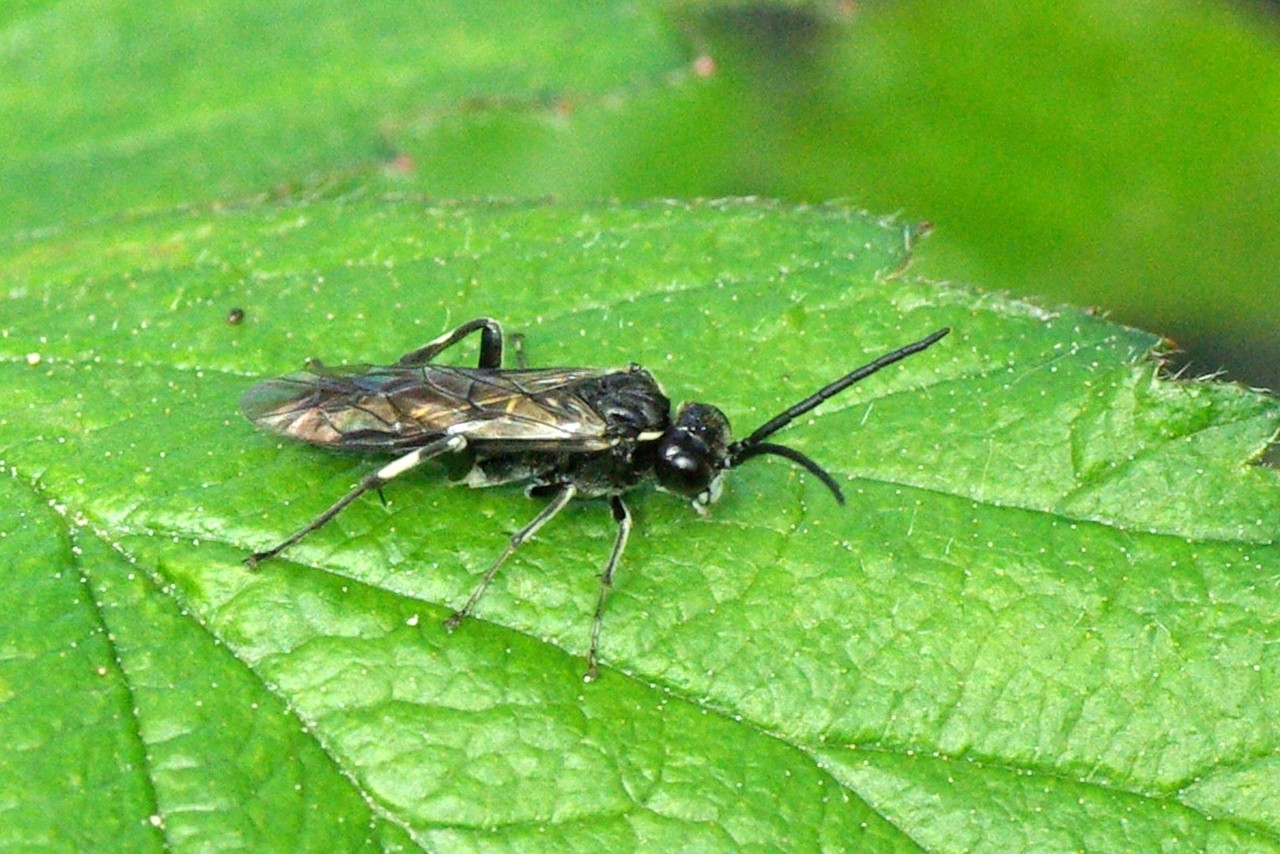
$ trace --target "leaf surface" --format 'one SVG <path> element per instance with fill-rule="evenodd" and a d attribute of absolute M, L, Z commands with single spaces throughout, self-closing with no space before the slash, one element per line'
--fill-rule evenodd
<path fill-rule="evenodd" d="M 545 849 L 856 847 L 878 850 L 1123 849 L 1277 850 L 1276 703 L 1280 488 L 1274 471 L 1249 465 L 1280 421 L 1277 401 L 1233 386 L 1160 380 L 1149 354 L 1157 339 L 1072 309 L 1054 310 L 902 275 L 914 231 L 835 207 L 793 208 L 750 203 L 597 207 L 447 205 L 354 196 L 158 214 L 30 240 L 0 258 L 6 289 L 0 336 L 0 457 L 7 469 L 0 541 L 7 563 L 0 719 L 5 846 L 222 847 Z M 387 363 L 460 322 L 488 313 L 522 335 L 531 365 L 646 365 L 674 398 L 715 402 L 741 434 L 855 365 L 945 325 L 955 329 L 941 344 L 850 389 L 777 437 L 821 461 L 845 487 L 847 507 L 787 461 L 764 458 L 735 471 L 707 519 L 652 489 L 632 494 L 637 526 L 605 614 L 602 680 L 584 686 L 582 654 L 613 526 L 603 502 L 574 504 L 504 567 L 474 618 L 450 635 L 440 625 L 515 530 L 538 510 L 517 488 L 451 488 L 434 468 L 391 485 L 255 573 L 239 562 L 305 523 L 376 463 L 263 436 L 235 412 L 238 394 L 258 378 L 293 371 L 305 360 Z"/>

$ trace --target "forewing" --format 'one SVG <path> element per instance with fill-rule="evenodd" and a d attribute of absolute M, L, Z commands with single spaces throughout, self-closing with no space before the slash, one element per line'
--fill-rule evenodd
<path fill-rule="evenodd" d="M 356 450 L 392 450 L 413 447 L 445 434 L 463 434 L 472 442 L 502 442 L 530 448 L 566 445 L 580 451 L 609 447 L 603 419 L 572 391 L 576 381 L 608 373 L 596 370 L 497 371 L 429 366 L 350 367 L 335 370 L 317 367 L 261 382 L 247 390 L 239 402 L 243 412 L 256 426 L 271 433 L 314 444 Z"/>
<path fill-rule="evenodd" d="M 274 434 L 318 445 L 363 449 L 391 449 L 419 444 L 430 439 L 430 434 L 393 412 L 382 389 L 398 378 L 386 375 L 385 369 L 355 366 L 334 371 L 318 367 L 259 382 L 247 390 L 240 399 L 240 410 L 259 428 Z"/>
<path fill-rule="evenodd" d="M 605 375 L 608 371 L 579 369 L 560 369 L 505 371 L 428 366 L 421 369 L 422 384 L 392 393 L 397 406 L 411 411 L 416 419 L 445 433 L 461 433 L 473 441 L 489 441 L 553 447 L 558 443 L 569 443 L 575 450 L 589 450 L 609 447 L 610 441 L 605 438 L 606 422 L 574 390 L 583 379 Z"/>

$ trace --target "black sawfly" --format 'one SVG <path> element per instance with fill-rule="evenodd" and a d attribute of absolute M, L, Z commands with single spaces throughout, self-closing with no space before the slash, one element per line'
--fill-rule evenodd
<path fill-rule="evenodd" d="M 606 597 L 632 528 L 632 517 L 621 495 L 646 481 L 655 481 L 659 489 L 687 499 L 700 514 L 719 497 L 724 473 L 759 455 L 778 455 L 810 471 L 844 504 L 841 488 L 830 474 L 801 451 L 765 440 L 798 418 L 865 377 L 933 345 L 950 331 L 946 327 L 859 367 L 769 419 L 746 438 L 732 442 L 729 421 L 716 406 L 686 402 L 672 415 L 671 403 L 651 374 L 635 363 L 620 369 L 503 369 L 504 338 L 498 321 L 480 317 L 401 357 L 395 365 L 327 367 L 313 359 L 304 370 L 258 383 L 246 391 L 239 402 L 245 416 L 265 432 L 320 446 L 358 452 L 396 454 L 395 459 L 363 477 L 346 495 L 275 547 L 245 559 L 250 568 L 277 555 L 329 521 L 360 496 L 440 455 L 453 454 L 460 480 L 473 488 L 527 482 L 530 497 L 551 497 L 550 503 L 512 537 L 504 550 L 485 571 L 466 603 L 445 622 L 451 631 L 471 613 L 503 563 L 574 498 L 608 497 L 618 532 L 603 571 L 589 639 L 587 682 L 596 679 L 598 642 Z M 434 364 L 439 355 L 475 331 L 480 333 L 479 361 L 475 368 Z"/>

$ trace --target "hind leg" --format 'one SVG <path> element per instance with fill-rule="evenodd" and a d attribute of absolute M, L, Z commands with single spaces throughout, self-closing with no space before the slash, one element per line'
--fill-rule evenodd
<path fill-rule="evenodd" d="M 486 369 L 501 369 L 503 350 L 503 334 L 500 324 L 492 318 L 482 317 L 468 322 L 416 350 L 407 353 L 398 360 L 398 364 L 404 366 L 424 366 L 441 353 L 474 332 L 481 331 L 481 337 L 478 367 Z"/>
<path fill-rule="evenodd" d="M 466 439 L 458 434 L 436 440 L 396 459 L 362 478 L 354 488 L 305 526 L 271 549 L 250 555 L 244 562 L 252 570 L 262 561 L 272 558 L 329 522 L 356 499 L 370 490 L 378 490 L 387 482 L 433 458 L 447 452 L 459 452 L 467 446 Z"/>

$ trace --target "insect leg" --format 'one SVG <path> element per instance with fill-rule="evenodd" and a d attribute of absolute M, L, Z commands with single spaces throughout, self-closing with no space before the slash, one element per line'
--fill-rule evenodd
<path fill-rule="evenodd" d="M 424 366 L 441 353 L 475 331 L 482 329 L 478 367 L 485 369 L 501 369 L 503 346 L 503 335 L 500 324 L 492 318 L 482 317 L 468 322 L 416 350 L 407 353 L 398 360 L 398 364 L 404 366 Z"/>
<path fill-rule="evenodd" d="M 309 523 L 272 549 L 250 555 L 244 562 L 251 570 L 264 560 L 274 557 L 306 536 L 323 526 L 364 493 L 371 490 L 380 490 L 382 485 L 426 461 L 446 452 L 462 451 L 466 446 L 466 439 L 460 435 L 453 435 L 436 440 L 396 459 L 362 478 L 354 488 Z"/>
<path fill-rule="evenodd" d="M 504 562 L 515 552 L 518 547 L 530 538 L 547 522 L 560 512 L 576 494 L 576 488 L 571 484 L 566 484 L 557 493 L 554 499 L 530 522 L 511 537 L 508 545 L 484 574 L 466 603 L 445 621 L 446 628 L 452 632 L 470 613 Z"/>
<path fill-rule="evenodd" d="M 583 681 L 592 682 L 598 677 L 597 660 L 598 642 L 601 629 L 603 611 L 607 595 L 612 586 L 613 575 L 627 544 L 632 526 L 632 517 L 628 508 L 618 495 L 611 498 L 611 505 L 613 516 L 618 525 L 618 529 L 614 545 L 601 577 L 601 584 L 591 629 L 588 656 L 588 670 Z"/>
<path fill-rule="evenodd" d="M 522 370 L 528 367 L 524 345 L 525 337 L 523 333 L 513 333 L 508 336 L 515 354 L 517 367 Z"/>

